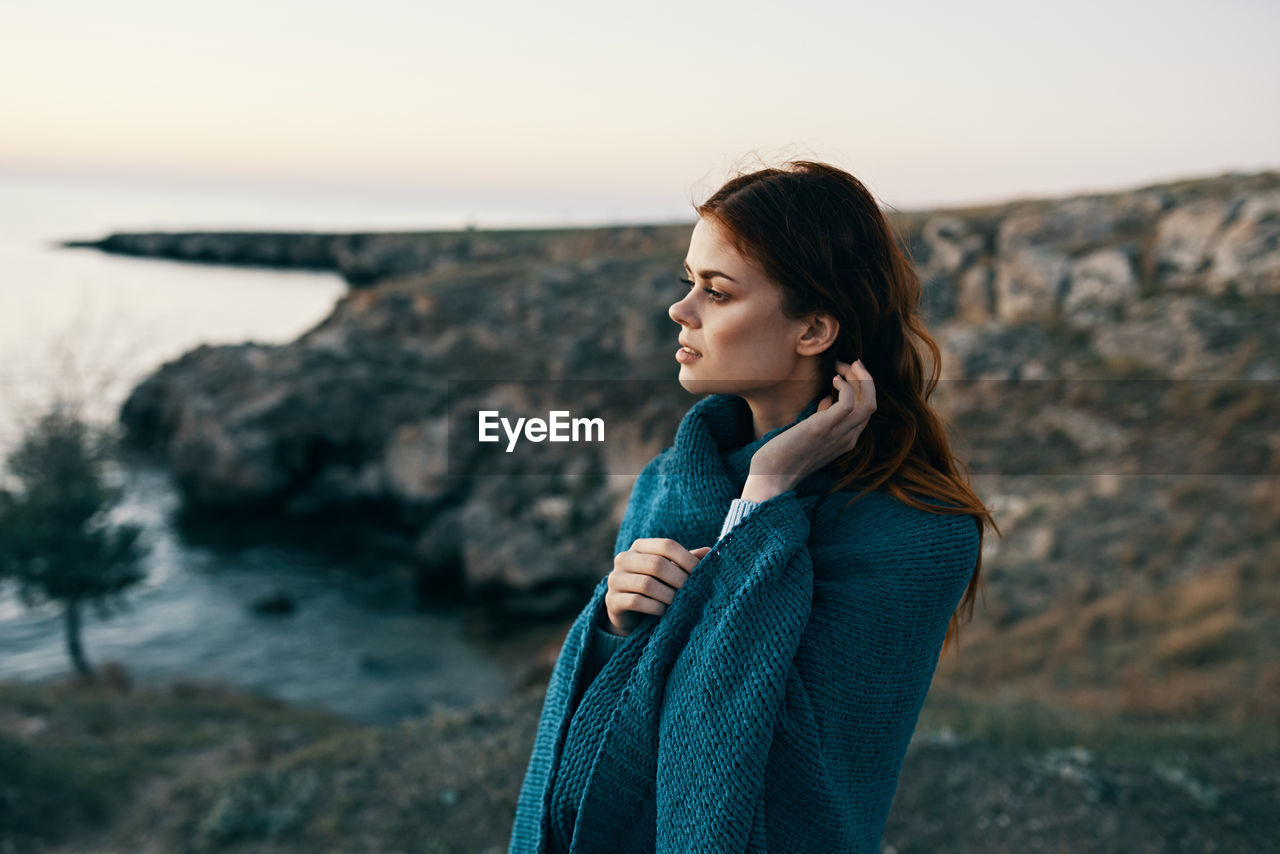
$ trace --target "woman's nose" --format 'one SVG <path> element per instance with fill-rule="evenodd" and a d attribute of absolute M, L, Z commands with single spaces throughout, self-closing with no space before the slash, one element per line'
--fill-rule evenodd
<path fill-rule="evenodd" d="M 687 296 L 672 304 L 668 310 L 669 317 L 675 322 L 682 326 L 690 324 L 694 321 L 693 315 L 686 307 Z"/>

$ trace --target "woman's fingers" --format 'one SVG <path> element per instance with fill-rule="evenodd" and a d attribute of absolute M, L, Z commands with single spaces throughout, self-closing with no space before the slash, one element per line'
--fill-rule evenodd
<path fill-rule="evenodd" d="M 691 570 L 703 556 L 711 550 L 708 546 L 688 551 L 673 540 L 662 538 L 637 539 L 630 549 L 615 556 L 614 568 L 609 577 L 609 591 L 606 597 L 606 609 L 614 626 L 630 628 L 630 621 L 621 616 L 623 612 L 635 612 L 662 616 L 673 600 L 676 590 L 682 587 Z"/>
<path fill-rule="evenodd" d="M 833 383 L 840 393 L 840 402 L 845 404 L 850 408 L 856 407 L 856 397 L 852 383 L 843 376 L 838 374 L 833 378 Z"/>
<path fill-rule="evenodd" d="M 859 360 L 852 364 L 841 362 L 836 362 L 838 374 L 832 380 L 840 391 L 841 403 L 848 403 L 850 409 L 868 413 L 875 411 L 875 387 L 873 379 Z"/>
<path fill-rule="evenodd" d="M 686 572 L 691 572 L 699 559 L 674 540 L 667 538 L 642 538 L 634 541 L 629 551 L 658 556 L 665 558 Z"/>
<path fill-rule="evenodd" d="M 630 594 L 634 597 L 648 598 L 668 606 L 673 600 L 677 589 L 658 579 L 647 574 L 615 570 L 611 577 L 610 590 L 613 595 Z M 633 606 L 628 606 L 632 610 L 637 609 Z"/>
<path fill-rule="evenodd" d="M 674 598 L 675 588 L 647 573 L 631 571 L 628 560 L 619 561 L 615 558 L 615 569 L 610 573 L 605 601 L 605 608 L 611 623 L 624 633 L 629 633 L 636 623 L 636 614 L 663 615 Z M 619 557 L 630 553 L 624 552 Z"/>
<path fill-rule="evenodd" d="M 835 457 L 853 448 L 875 408 L 874 382 L 859 360 L 853 364 L 836 361 L 836 372 L 832 381 L 840 399 L 829 407 L 819 406 L 819 410 L 831 409 L 834 420 L 826 427 L 831 444 L 827 447 L 834 450 Z"/>
<path fill-rule="evenodd" d="M 655 595 L 669 604 L 676 588 L 681 587 L 696 564 L 709 548 L 690 552 L 674 540 L 663 538 L 643 538 L 635 541 L 630 549 L 615 556 L 613 574 L 623 579 L 618 590 Z M 650 583 L 645 579 L 652 579 L 654 583 Z"/>
<path fill-rule="evenodd" d="M 849 366 L 851 377 L 858 386 L 858 396 L 870 410 L 875 411 L 875 385 L 872 377 L 860 360 Z"/>

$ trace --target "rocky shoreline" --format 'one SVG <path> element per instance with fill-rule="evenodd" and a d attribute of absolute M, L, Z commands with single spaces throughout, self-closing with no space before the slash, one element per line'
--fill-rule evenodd
<path fill-rule="evenodd" d="M 425 580 L 505 603 L 512 613 L 566 614 L 608 566 L 616 529 L 634 474 L 667 443 L 692 398 L 675 384 L 671 354 L 676 330 L 665 309 L 677 297 L 687 224 L 586 229 L 316 236 L 354 286 L 328 318 L 290 344 L 201 347 L 164 366 L 133 390 L 120 415 L 133 446 L 171 469 L 189 505 L 206 513 L 235 508 L 267 517 L 351 520 L 352 537 L 366 532 Z M 1218 177 L 1059 200 L 1031 200 L 971 209 L 894 214 L 925 283 L 925 315 L 944 352 L 943 379 L 932 401 L 955 428 L 956 443 L 975 472 L 1019 475 L 1056 473 L 1245 474 L 1277 471 L 1268 437 L 1277 401 L 1267 390 L 1280 374 L 1280 172 Z M 526 458 L 505 460 L 448 444 L 451 408 L 505 408 L 528 414 L 566 407 L 608 416 L 609 441 L 533 464 Z M 222 245 L 216 257 L 308 257 L 299 235 L 111 236 L 105 243 L 156 253 L 202 254 L 201 245 Z M 1243 399 L 1256 401 L 1224 441 L 1182 415 Z M 1108 383 L 1129 380 L 1121 398 L 1143 398 L 1129 408 Z"/>
<path fill-rule="evenodd" d="M 1110 194 L 1014 203 L 971 210 L 904 214 L 900 225 L 925 282 L 929 326 L 943 350 L 943 378 L 932 398 L 1002 531 L 984 543 L 984 602 L 962 636 L 963 656 L 936 683 L 993 691 L 1011 688 L 1059 705 L 1098 712 L 1185 713 L 1197 720 L 1251 721 L 1280 704 L 1280 666 L 1265 655 L 1280 639 L 1265 607 L 1280 607 L 1275 531 L 1280 525 L 1280 451 L 1274 427 L 1280 417 L 1280 172 L 1182 182 Z M 672 379 L 674 331 L 665 309 L 686 287 L 678 281 L 688 227 L 658 226 L 519 235 L 535 253 L 384 278 L 342 296 L 330 316 L 290 344 L 201 347 L 163 366 L 134 389 L 120 415 L 133 446 L 174 475 L 188 515 L 271 531 L 285 526 L 322 531 L 370 558 L 361 565 L 406 579 L 422 602 L 479 602 L 499 626 L 526 620 L 551 624 L 571 618 L 612 562 L 614 542 L 634 474 L 671 439 L 692 398 Z M 479 407 L 529 414 L 563 408 L 607 417 L 608 441 L 541 458 L 455 446 L 457 416 Z"/>
<path fill-rule="evenodd" d="M 552 260 L 586 256 L 601 249 L 644 252 L 653 245 L 664 245 L 668 231 L 687 231 L 688 225 L 645 225 L 590 228 L 332 233 L 314 232 L 174 232 L 117 233 L 95 240 L 66 240 L 57 244 L 65 248 L 90 248 L 114 254 L 223 265 L 330 271 L 340 274 L 352 288 L 368 287 L 395 276 L 427 273 L 474 263 Z"/>
<path fill-rule="evenodd" d="M 903 768 L 884 851 L 1267 851 L 1280 831 L 1272 804 L 1280 766 L 1280 667 L 1271 653 L 1280 643 L 1280 545 L 1280 446 L 1274 441 L 1280 352 L 1280 172 L 1206 178 L 1115 193 L 895 215 L 924 279 L 928 322 L 944 351 L 944 379 L 933 397 L 1003 534 L 986 536 L 982 603 L 939 669 Z M 135 389 L 120 414 L 135 449 L 173 472 L 191 513 L 340 526 L 390 568 L 416 574 L 420 588 L 500 601 L 506 613 L 562 626 L 606 569 L 632 473 L 669 441 L 691 399 L 670 377 L 674 326 L 667 317 L 689 225 L 519 234 L 475 233 L 472 239 L 511 244 L 481 257 L 446 248 L 466 235 L 364 235 L 350 291 L 327 319 L 287 346 L 201 347 L 165 365 Z M 189 684 L 161 697 L 119 685 L 84 689 L 0 685 L 0 827 L 0 849 L 27 850 L 159 850 L 503 850 L 557 643 L 534 643 L 522 688 L 495 705 L 373 729 Z M 546 408 L 557 382 L 620 414 L 617 438 L 534 475 L 527 459 L 499 468 L 448 447 L 449 408 L 463 402 Z"/>

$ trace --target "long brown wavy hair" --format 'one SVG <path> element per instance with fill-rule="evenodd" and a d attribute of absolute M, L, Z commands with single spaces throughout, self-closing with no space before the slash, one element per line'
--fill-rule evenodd
<path fill-rule="evenodd" d="M 817 312 L 827 312 L 839 322 L 837 341 L 821 355 L 826 377 L 834 374 L 836 360 L 851 363 L 859 359 L 875 380 L 877 407 L 853 450 L 833 461 L 839 478 L 832 492 L 863 486 L 853 500 L 880 489 L 910 506 L 933 513 L 973 515 L 979 534 L 979 557 L 964 595 L 951 618 L 941 652 L 958 640 L 961 613 L 970 622 L 981 577 L 981 546 L 986 525 L 1000 533 L 987 509 L 969 485 L 969 467 L 952 454 L 943 422 L 928 403 L 941 372 L 941 352 L 920 318 L 922 285 L 905 246 L 866 187 L 847 171 L 819 162 L 792 159 L 781 166 L 736 175 L 695 210 L 723 228 L 740 253 L 756 261 L 783 292 L 783 312 L 793 320 Z M 944 501 L 949 507 L 927 502 L 923 498 Z M 932 358 L 926 375 L 924 351 Z"/>

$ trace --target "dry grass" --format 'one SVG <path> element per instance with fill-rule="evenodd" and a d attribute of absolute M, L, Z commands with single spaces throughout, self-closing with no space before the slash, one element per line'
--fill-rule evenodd
<path fill-rule="evenodd" d="M 1280 486 L 1275 479 L 1189 478 L 1170 481 L 1146 497 L 1148 522 L 1118 528 L 1119 538 L 1089 540 L 1102 559 L 1094 566 L 1082 565 L 1082 551 L 1069 555 L 1070 564 L 1046 555 L 1044 567 L 1028 567 L 1015 576 L 1003 571 L 998 556 L 988 577 L 989 610 L 977 609 L 974 624 L 965 626 L 959 655 L 943 657 L 935 679 L 935 692 L 959 696 L 1001 691 L 1093 715 L 1130 715 L 1149 720 L 1190 720 L 1241 727 L 1276 727 L 1275 709 L 1280 707 L 1280 675 L 1271 652 L 1280 642 L 1280 539 Z M 1059 530 L 1073 544 L 1083 543 L 1082 519 L 1105 521 L 1107 510 L 1075 506 Z M 1015 606 L 1015 594 L 1035 589 L 1035 584 L 1050 584 L 1050 594 L 1037 593 L 1038 610 Z M 1022 540 L 1028 544 L 1014 557 L 1035 559 L 1034 538 Z M 1016 525 L 1005 533 L 1013 544 L 1020 535 Z M 1051 520 L 1037 519 L 1033 526 L 1053 525 Z"/>

